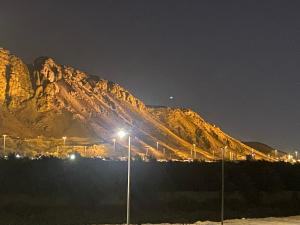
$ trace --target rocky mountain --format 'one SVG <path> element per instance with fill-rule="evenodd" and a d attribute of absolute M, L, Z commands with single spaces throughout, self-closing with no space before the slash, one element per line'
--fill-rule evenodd
<path fill-rule="evenodd" d="M 266 154 L 267 155 L 271 155 L 275 157 L 281 157 L 287 155 L 287 153 L 276 149 L 266 144 L 259 142 L 242 142 L 246 145 L 253 148 L 258 150 Z"/>
<path fill-rule="evenodd" d="M 11 148 L 24 149 L 25 143 L 32 148 L 37 141 L 38 137 L 46 142 L 53 139 L 60 143 L 53 144 L 46 151 L 53 151 L 55 145 L 61 145 L 61 137 L 66 135 L 73 145 L 82 145 L 75 140 L 85 140 L 86 145 L 93 143 L 101 143 L 101 150 L 103 154 L 110 155 L 115 151 L 112 141 L 115 137 L 115 133 L 121 128 L 128 130 L 133 138 L 132 141 L 134 154 L 145 154 L 160 158 L 193 158 L 211 160 L 221 158 L 221 148 L 227 145 L 225 157 L 229 159 L 244 159 L 246 155 L 255 154 L 257 159 L 270 159 L 267 155 L 246 145 L 224 133 L 220 128 L 208 123 L 195 112 L 189 109 L 147 106 L 140 100 L 116 83 L 93 76 L 71 67 L 58 64 L 52 58 L 46 57 L 37 58 L 32 64 L 26 65 L 21 59 L 0 47 L 0 133 L 9 135 Z M 117 139 L 119 149 L 125 148 L 127 142 Z M 94 154 L 100 154 L 97 149 Z"/>

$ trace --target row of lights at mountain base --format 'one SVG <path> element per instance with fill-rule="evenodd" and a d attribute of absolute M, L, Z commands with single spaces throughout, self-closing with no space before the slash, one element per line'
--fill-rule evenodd
<path fill-rule="evenodd" d="M 296 151 L 294 152 L 295 158 L 290 154 L 286 155 L 285 157 L 287 161 L 291 160 L 295 159 L 294 160 L 298 161 L 298 151 Z M 193 148 L 191 150 L 191 157 L 192 159 L 196 159 L 197 157 L 196 146 L 197 145 L 193 144 Z M 6 141 L 8 137 L 8 135 L 7 134 L 3 134 L 3 152 L 5 157 L 6 149 Z M 121 130 L 117 133 L 117 137 L 122 138 L 128 134 L 123 130 Z M 67 137 L 65 136 L 62 137 L 63 142 L 63 146 L 66 146 L 66 143 Z M 274 152 L 274 156 L 278 161 L 278 152 L 275 148 Z M 114 151 L 116 151 L 116 138 L 114 138 L 113 141 L 114 147 Z M 159 143 L 157 140 L 156 145 L 156 150 L 159 151 Z M 76 157 L 69 155 L 69 158 L 73 161 Z M 16 158 L 21 158 L 21 157 L 18 153 L 16 156 Z M 231 161 L 234 157 L 231 156 L 231 154 L 230 155 L 230 159 Z M 165 154 L 165 147 L 163 150 L 164 156 Z M 215 155 L 215 151 L 212 152 L 213 156 Z M 271 153 L 267 156 L 271 157 Z M 146 158 L 148 155 L 148 154 L 146 154 Z M 147 153 L 148 153 L 148 149 L 147 148 Z M 57 154 L 58 156 L 58 151 Z M 17 156 L 18 154 L 18 157 Z"/>

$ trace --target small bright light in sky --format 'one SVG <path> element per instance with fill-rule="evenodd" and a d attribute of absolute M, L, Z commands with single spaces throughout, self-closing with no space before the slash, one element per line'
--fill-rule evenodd
<path fill-rule="evenodd" d="M 169 99 L 172 100 L 175 98 L 172 96 L 170 96 Z"/>
<path fill-rule="evenodd" d="M 69 156 L 70 160 L 75 160 L 76 158 L 75 154 L 72 154 Z"/>
<path fill-rule="evenodd" d="M 126 132 L 123 130 L 121 130 L 118 132 L 118 136 L 121 138 L 124 138 L 122 137 L 126 136 Z"/>

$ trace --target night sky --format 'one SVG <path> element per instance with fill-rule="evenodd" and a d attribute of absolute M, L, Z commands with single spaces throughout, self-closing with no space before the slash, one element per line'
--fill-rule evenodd
<path fill-rule="evenodd" d="M 280 149 L 289 151 L 300 150 L 300 1 L 256 0 L 216 1 L 212 0 L 202 1 L 177 0 L 167 1 L 160 0 L 114 1 L 70 1 L 23 1 L 10 1 L 0 0 L 0 45 L 30 63 L 38 56 L 46 55 L 55 58 L 58 63 L 71 65 L 84 71 L 113 81 L 125 87 L 147 104 L 189 107 L 200 113 L 206 120 L 217 125 L 234 137 L 249 141 L 260 141 Z M 172 101 L 168 96 L 175 96 Z"/>

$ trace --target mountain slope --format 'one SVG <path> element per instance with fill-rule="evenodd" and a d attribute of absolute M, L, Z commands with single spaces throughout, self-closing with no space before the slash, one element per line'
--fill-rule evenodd
<path fill-rule="evenodd" d="M 220 148 L 227 145 L 228 149 L 225 156 L 231 159 L 242 159 L 253 151 L 258 159 L 269 159 L 266 155 L 249 147 L 227 135 L 218 128 L 206 122 L 196 113 L 188 109 L 176 109 L 160 107 L 149 107 L 126 90 L 115 83 L 92 76 L 71 67 L 57 64 L 53 59 L 46 57 L 41 57 L 35 60 L 33 64 L 27 66 L 19 58 L 0 48 L 0 103 L 1 107 L 0 114 L 1 121 L 0 132 L 9 134 L 10 136 L 28 140 L 41 136 L 58 139 L 64 136 L 86 138 L 89 143 L 100 142 L 104 144 L 103 149 L 108 155 L 112 150 L 112 140 L 120 127 L 130 131 L 133 138 L 133 152 L 138 153 L 150 154 L 158 158 L 188 158 L 195 157 L 199 159 L 212 160 L 221 157 Z M 119 141 L 120 148 L 126 145 L 126 141 Z M 194 147 L 196 153 L 190 153 Z M 158 150 L 156 146 L 158 142 Z"/>
<path fill-rule="evenodd" d="M 242 142 L 246 145 L 250 147 L 258 150 L 262 152 L 267 155 L 278 156 L 278 157 L 286 155 L 288 153 L 286 153 L 282 151 L 276 150 L 275 148 L 271 147 L 270 146 L 263 143 L 257 142 Z"/>

